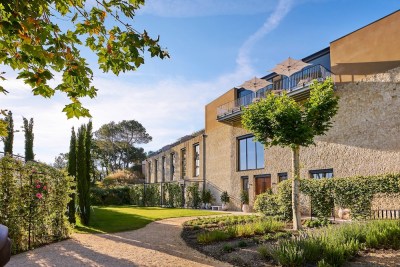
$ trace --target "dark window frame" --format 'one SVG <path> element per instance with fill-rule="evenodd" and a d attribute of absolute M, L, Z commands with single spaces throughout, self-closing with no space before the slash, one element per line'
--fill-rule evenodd
<path fill-rule="evenodd" d="M 166 168 L 165 163 L 166 163 L 165 156 L 162 156 L 161 160 L 162 168 L 161 166 L 162 171 L 162 175 L 161 175 L 162 177 L 161 178 L 163 183 L 165 180 L 165 170 L 166 170 L 165 166 Z"/>
<path fill-rule="evenodd" d="M 152 164 L 150 160 L 148 163 L 148 169 L 149 167 L 148 172 L 149 177 L 147 178 L 149 178 L 148 181 L 150 184 L 151 180 L 152 168 Z"/>
<path fill-rule="evenodd" d="M 255 135 L 251 134 L 247 134 L 239 137 L 237 137 L 237 167 L 237 171 L 259 170 L 265 168 L 265 166 L 264 162 L 265 158 L 264 154 L 265 150 L 264 145 L 257 141 L 253 140 Z M 248 148 L 248 143 L 247 139 L 251 139 L 249 138 L 253 139 L 251 140 L 254 144 L 254 158 L 255 168 L 250 168 L 248 167 L 249 163 Z M 245 140 L 246 146 L 246 165 L 245 169 L 241 169 L 241 163 L 240 159 L 241 157 L 240 152 L 241 154 L 240 146 L 240 142 L 241 140 Z M 257 143 L 260 143 L 263 149 L 262 150 L 263 159 L 262 162 L 262 166 L 259 167 L 257 163 L 258 163 Z"/>
<path fill-rule="evenodd" d="M 154 161 L 155 175 L 155 183 L 159 182 L 158 181 L 158 161 L 156 158 Z"/>
<path fill-rule="evenodd" d="M 327 169 L 323 169 L 309 170 L 309 174 L 310 178 L 317 179 L 329 178 L 329 179 L 334 177 L 334 173 L 333 168 L 329 168 Z M 314 174 L 323 174 L 323 177 L 317 177 L 319 178 L 314 177 Z M 333 175 L 330 177 L 326 177 L 327 172 L 328 173 L 330 173 Z"/>
<path fill-rule="evenodd" d="M 181 151 L 181 179 L 184 179 L 187 174 L 187 153 L 186 148 L 182 148 Z"/>
<path fill-rule="evenodd" d="M 277 174 L 278 178 L 278 182 L 281 182 L 288 179 L 288 172 L 281 172 Z M 286 178 L 284 179 L 280 179 L 283 177 L 286 176 Z"/>
<path fill-rule="evenodd" d="M 199 177 L 200 175 L 200 145 L 199 143 L 195 143 L 194 145 L 193 143 L 193 176 L 195 177 Z M 198 148 L 198 152 L 197 154 L 196 148 Z"/>
<path fill-rule="evenodd" d="M 175 162 L 174 164 L 175 153 L 173 152 L 171 153 L 170 154 L 170 181 L 173 181 L 173 179 L 175 172 Z"/>
<path fill-rule="evenodd" d="M 243 191 L 247 191 L 248 193 L 249 189 L 249 176 L 241 176 L 241 180 L 242 188 Z M 247 188 L 245 188 L 245 180 L 247 180 Z"/>

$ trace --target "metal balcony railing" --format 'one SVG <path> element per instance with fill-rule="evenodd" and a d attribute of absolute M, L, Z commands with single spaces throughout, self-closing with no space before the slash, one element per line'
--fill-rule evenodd
<path fill-rule="evenodd" d="M 240 112 L 242 108 L 252 103 L 255 99 L 265 98 L 266 94 L 271 91 L 281 91 L 294 92 L 309 86 L 314 80 L 323 81 L 328 77 L 332 77 L 333 75 L 331 72 L 321 65 L 314 65 L 307 67 L 300 71 L 295 73 L 289 77 L 285 77 L 272 83 L 264 88 L 261 89 L 256 92 L 253 92 L 246 95 L 233 101 L 226 103 L 222 105 L 217 108 L 217 119 L 220 119 L 226 116 Z"/>

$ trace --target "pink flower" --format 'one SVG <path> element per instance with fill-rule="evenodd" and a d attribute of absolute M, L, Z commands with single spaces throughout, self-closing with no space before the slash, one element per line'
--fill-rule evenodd
<path fill-rule="evenodd" d="M 45 186 L 43 186 L 43 190 L 46 190 L 48 188 Z"/>
<path fill-rule="evenodd" d="M 36 187 L 37 188 L 39 189 L 41 186 L 40 184 L 37 184 Z"/>
<path fill-rule="evenodd" d="M 41 193 L 37 193 L 36 196 L 39 200 L 40 199 L 42 198 L 42 194 Z"/>

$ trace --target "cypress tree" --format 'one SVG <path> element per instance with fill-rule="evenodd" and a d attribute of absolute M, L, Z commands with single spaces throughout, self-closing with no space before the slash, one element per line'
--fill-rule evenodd
<path fill-rule="evenodd" d="M 80 215 L 82 223 L 86 225 L 89 223 L 90 206 L 88 205 L 87 200 L 89 197 L 89 187 L 87 181 L 86 163 L 85 136 L 86 129 L 85 124 L 78 129 L 77 152 L 77 177 L 76 175 L 77 182 L 78 200 L 80 211 Z"/>
<path fill-rule="evenodd" d="M 90 187 L 91 183 L 92 163 L 91 153 L 92 143 L 92 121 L 89 121 L 89 122 L 86 128 L 85 135 L 85 160 L 86 164 L 85 168 L 86 186 L 85 204 L 85 208 L 88 212 L 87 215 L 87 219 L 89 222 L 90 216 Z"/>
<path fill-rule="evenodd" d="M 34 136 L 33 131 L 33 119 L 32 117 L 29 121 L 25 118 L 23 118 L 24 125 L 25 139 L 25 160 L 28 161 L 34 160 L 33 145 Z"/>
<path fill-rule="evenodd" d="M 76 135 L 73 127 L 72 129 L 70 143 L 70 147 L 68 157 L 68 175 L 74 177 L 74 181 L 76 182 L 76 176 L 77 168 L 76 163 L 77 165 L 76 156 Z M 75 199 L 76 195 L 75 194 L 76 188 L 74 185 L 72 188 L 73 192 L 70 196 L 71 198 L 70 202 L 68 204 L 68 209 L 69 211 L 68 216 L 69 222 L 74 224 L 76 223 L 75 212 Z"/>
<path fill-rule="evenodd" d="M 14 125 L 13 120 L 12 113 L 13 112 L 9 111 L 7 116 L 6 116 L 5 120 L 7 123 L 7 136 L 3 138 L 4 146 L 4 153 L 12 155 L 13 153 L 13 148 L 14 130 Z"/>

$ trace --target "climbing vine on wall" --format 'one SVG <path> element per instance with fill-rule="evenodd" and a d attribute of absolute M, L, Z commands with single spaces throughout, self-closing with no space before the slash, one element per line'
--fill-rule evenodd
<path fill-rule="evenodd" d="M 310 197 L 313 211 L 318 217 L 329 217 L 334 206 L 344 208 L 350 209 L 352 219 L 365 219 L 369 217 L 371 213 L 372 200 L 375 194 L 386 195 L 390 195 L 394 193 L 400 193 L 400 174 L 384 174 L 386 175 L 368 176 L 362 176 L 343 178 L 321 179 L 301 179 L 300 192 L 309 197 Z M 272 198 L 277 202 L 276 215 L 281 217 L 287 220 L 291 220 L 291 180 L 287 180 L 278 184 L 277 191 L 277 197 Z M 269 196 L 267 196 L 259 195 L 265 198 Z M 264 212 L 261 208 L 260 212 Z"/>

